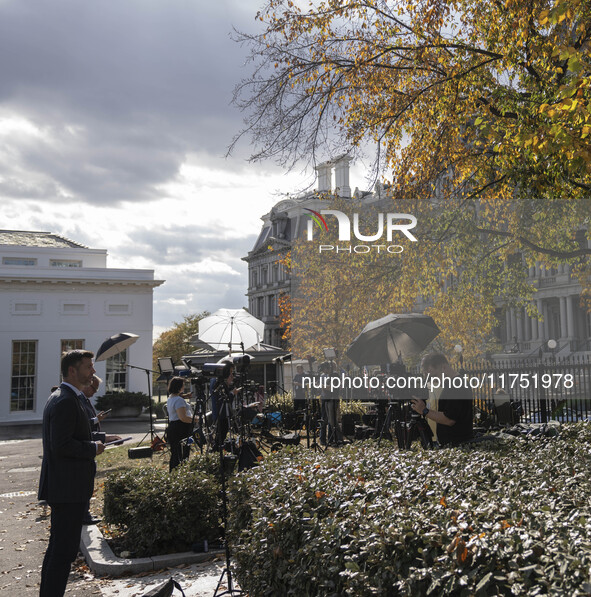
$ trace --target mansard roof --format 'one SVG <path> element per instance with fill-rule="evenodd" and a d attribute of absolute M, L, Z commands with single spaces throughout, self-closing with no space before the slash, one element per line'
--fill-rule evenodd
<path fill-rule="evenodd" d="M 0 230 L 0 245 L 7 245 L 29 247 L 54 248 L 78 248 L 89 249 L 86 246 L 50 232 L 23 231 L 9 230 Z"/>

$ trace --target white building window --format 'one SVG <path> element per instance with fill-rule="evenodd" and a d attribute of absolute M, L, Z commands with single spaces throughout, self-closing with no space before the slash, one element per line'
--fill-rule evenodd
<path fill-rule="evenodd" d="M 132 310 L 131 308 L 131 304 L 127 303 L 107 303 L 105 309 L 106 315 L 131 315 Z"/>
<path fill-rule="evenodd" d="M 127 348 L 119 353 L 111 357 L 106 360 L 106 372 L 105 389 L 107 393 L 127 390 L 127 369 L 125 365 L 127 361 Z"/>
<path fill-rule="evenodd" d="M 60 313 L 63 315 L 88 315 L 88 303 L 84 302 L 60 301 Z"/>
<path fill-rule="evenodd" d="M 37 258 L 7 257 L 2 257 L 2 265 L 26 266 L 37 266 Z"/>
<path fill-rule="evenodd" d="M 61 351 L 60 349 L 60 354 L 74 350 L 84 350 L 85 339 L 62 339 L 60 345 Z"/>
<path fill-rule="evenodd" d="M 82 268 L 82 260 L 64 260 L 50 259 L 50 267 L 71 268 Z"/>
<path fill-rule="evenodd" d="M 36 360 L 37 348 L 37 340 L 12 341 L 12 358 L 10 412 L 34 411 L 35 399 Z"/>
<path fill-rule="evenodd" d="M 41 301 L 11 301 L 11 315 L 41 315 Z"/>

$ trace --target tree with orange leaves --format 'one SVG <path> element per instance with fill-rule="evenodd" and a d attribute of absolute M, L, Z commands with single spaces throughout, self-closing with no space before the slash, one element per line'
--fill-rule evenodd
<path fill-rule="evenodd" d="M 419 241 L 396 278 L 405 294 L 426 297 L 433 306 L 432 311 L 449 342 L 472 330 L 481 336 L 472 349 L 477 352 L 496 323 L 495 306 L 502 302 L 537 312 L 531 301 L 535 288 L 527 281 L 526 267 L 537 262 L 550 267 L 567 262 L 579 279 L 585 296 L 591 284 L 589 253 L 591 202 L 591 2 L 587 0 L 448 0 L 364 0 L 360 1 L 326 0 L 304 6 L 292 0 L 270 0 L 257 16 L 263 28 L 260 34 L 239 35 L 250 46 L 257 69 L 237 88 L 236 101 L 247 113 L 246 133 L 252 137 L 256 148 L 252 159 L 274 158 L 290 166 L 302 158 L 314 160 L 317 152 L 341 154 L 344 146 L 361 151 L 375 143 L 376 171 L 382 175 L 397 210 L 417 215 Z"/>

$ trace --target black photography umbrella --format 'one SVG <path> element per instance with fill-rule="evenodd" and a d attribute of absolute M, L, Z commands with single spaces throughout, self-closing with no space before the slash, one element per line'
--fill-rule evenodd
<path fill-rule="evenodd" d="M 139 335 L 126 332 L 113 335 L 103 342 L 96 354 L 95 358 L 95 362 L 102 361 L 114 356 L 121 352 L 133 344 L 139 339 Z M 153 443 L 154 437 L 151 384 L 150 381 L 150 373 L 158 373 L 147 368 L 135 366 L 126 362 L 125 367 L 132 369 L 137 369 L 145 372 L 147 376 L 147 381 L 150 427 L 149 434 Z M 143 438 L 138 445 L 138 446 L 143 442 Z M 151 456 L 151 450 L 147 454 Z"/>
<path fill-rule="evenodd" d="M 362 331 L 349 346 L 347 350 L 348 357 L 359 366 L 368 365 L 378 365 L 396 362 L 403 357 L 417 354 L 423 351 L 440 332 L 432 317 L 416 313 L 408 314 L 391 314 L 367 324 Z"/>
<path fill-rule="evenodd" d="M 121 352 L 130 346 L 138 340 L 139 335 L 124 332 L 113 335 L 102 343 L 95 357 L 95 362 L 102 361 L 107 359 Z"/>

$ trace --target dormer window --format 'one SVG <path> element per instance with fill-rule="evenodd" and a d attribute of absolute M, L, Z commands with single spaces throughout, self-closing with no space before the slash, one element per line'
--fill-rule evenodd
<path fill-rule="evenodd" d="M 2 257 L 2 265 L 23 266 L 37 266 L 37 258 L 12 257 Z"/>
<path fill-rule="evenodd" d="M 50 259 L 50 267 L 69 268 L 82 268 L 82 260 L 64 260 Z"/>

